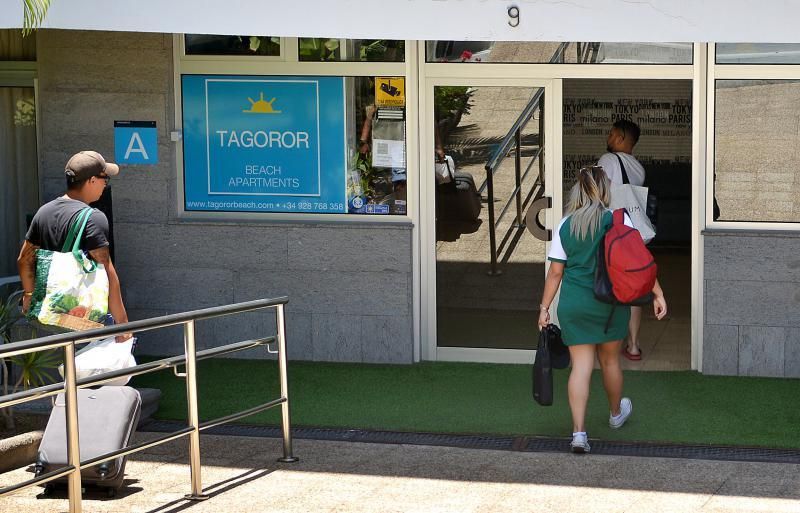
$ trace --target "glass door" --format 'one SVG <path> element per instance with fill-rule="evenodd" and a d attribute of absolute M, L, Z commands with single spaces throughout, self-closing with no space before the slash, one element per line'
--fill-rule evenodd
<path fill-rule="evenodd" d="M 547 229 L 561 215 L 548 207 L 562 203 L 552 200 L 553 191 L 560 191 L 560 173 L 553 173 L 560 160 L 552 126 L 560 116 L 560 102 L 554 106 L 555 87 L 552 81 L 531 81 L 462 79 L 435 79 L 427 90 L 427 150 L 423 144 L 423 176 L 427 176 L 429 215 L 425 217 L 432 249 L 428 262 L 430 291 L 426 296 L 430 306 L 422 308 L 430 317 L 427 326 L 435 341 L 435 358 L 441 360 L 513 362 L 529 360 L 537 340 L 538 307 L 544 282 L 549 236 Z"/>

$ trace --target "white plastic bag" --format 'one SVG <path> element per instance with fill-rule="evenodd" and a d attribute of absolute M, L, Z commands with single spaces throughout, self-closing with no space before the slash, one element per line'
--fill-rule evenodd
<path fill-rule="evenodd" d="M 643 240 L 647 243 L 655 237 L 655 230 L 646 214 L 646 209 L 648 193 L 648 188 L 644 187 L 627 184 L 621 185 L 617 184 L 613 184 L 610 191 L 611 197 L 609 206 L 612 211 L 621 208 L 625 208 L 630 216 L 634 226 L 639 232 Z"/>
<path fill-rule="evenodd" d="M 445 155 L 444 160 L 435 162 L 435 176 L 437 184 L 448 183 L 452 181 L 455 171 L 455 166 L 453 158 L 449 155 Z"/>
<path fill-rule="evenodd" d="M 134 336 L 123 342 L 117 343 L 114 336 L 94 341 L 77 352 L 75 357 L 76 375 L 78 379 L 135 366 L 136 362 L 132 352 L 135 341 Z M 102 384 L 105 386 L 124 386 L 130 381 L 130 376 L 126 376 Z M 63 378 L 63 364 L 58 369 Z"/>

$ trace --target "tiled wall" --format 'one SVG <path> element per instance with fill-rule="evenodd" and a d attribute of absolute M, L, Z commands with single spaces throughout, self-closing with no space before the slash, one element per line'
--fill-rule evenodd
<path fill-rule="evenodd" d="M 704 268 L 705 290 L 705 319 L 703 349 L 703 373 L 710 374 L 753 376 L 800 377 L 800 234 L 784 232 L 747 233 L 737 232 L 707 232 L 705 236 L 705 259 Z"/>

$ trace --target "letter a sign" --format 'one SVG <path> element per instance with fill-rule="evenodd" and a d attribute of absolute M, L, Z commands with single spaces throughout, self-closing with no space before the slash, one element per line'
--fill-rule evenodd
<path fill-rule="evenodd" d="M 114 121 L 115 149 L 115 164 L 151 165 L 158 163 L 158 146 L 156 121 Z"/>

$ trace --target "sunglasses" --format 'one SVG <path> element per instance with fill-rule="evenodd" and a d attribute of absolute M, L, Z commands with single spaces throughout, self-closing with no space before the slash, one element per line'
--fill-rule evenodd
<path fill-rule="evenodd" d="M 97 175 L 97 178 L 102 179 L 105 181 L 105 185 L 108 185 L 110 181 L 111 177 L 107 175 Z"/>

